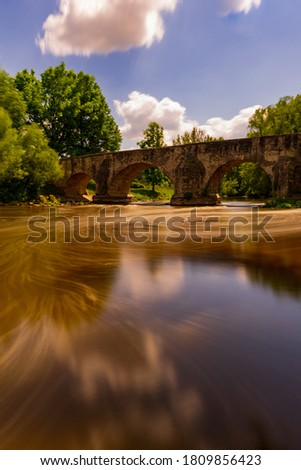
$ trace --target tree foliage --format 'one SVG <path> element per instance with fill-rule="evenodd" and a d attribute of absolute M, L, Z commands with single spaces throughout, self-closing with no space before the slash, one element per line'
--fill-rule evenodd
<path fill-rule="evenodd" d="M 301 132 L 301 95 L 297 95 L 296 97 L 287 96 L 280 99 L 275 105 L 271 105 L 265 108 L 261 108 L 257 109 L 249 121 L 249 130 L 248 137 L 268 136 L 269 135 L 287 134 Z"/>
<path fill-rule="evenodd" d="M 152 190 L 154 193 L 155 189 L 156 184 L 157 185 L 161 185 L 165 182 L 169 182 L 169 180 L 162 171 L 157 168 L 153 167 L 150 167 L 143 172 L 143 176 L 144 180 L 152 186 Z"/>
<path fill-rule="evenodd" d="M 2 106 L 0 109 L 0 184 L 14 179 L 21 180 L 24 175 L 24 172 L 22 168 L 22 160 L 24 152 L 19 140 L 19 136 L 17 130 L 12 127 L 13 124 L 9 114 Z"/>
<path fill-rule="evenodd" d="M 228 171 L 221 181 L 219 189 L 220 194 L 225 197 L 242 196 L 246 196 L 249 198 L 263 198 L 269 196 L 272 190 L 271 182 L 267 174 L 257 165 L 252 162 L 241 164 Z"/>
<path fill-rule="evenodd" d="M 5 71 L 0 69 L 0 107 L 4 108 L 9 114 L 13 127 L 18 128 L 24 124 L 26 115 L 26 105 L 23 100 L 22 95 L 15 87 L 13 78 L 8 75 Z"/>
<path fill-rule="evenodd" d="M 53 180 L 59 177 L 61 173 L 59 165 L 57 153 L 49 147 L 46 137 L 40 128 L 35 124 L 25 124 L 26 110 L 26 106 L 22 99 L 21 95 L 14 87 L 13 79 L 4 72 L 0 72 L 1 101 L 0 114 L 0 200 L 4 202 L 23 200 L 36 197 L 45 184 L 49 179 Z"/>
<path fill-rule="evenodd" d="M 139 142 L 137 142 L 137 145 L 141 148 L 158 148 L 166 146 L 164 139 L 164 130 L 162 126 L 155 122 L 150 122 L 147 128 L 143 131 L 144 139 L 143 139 Z"/>
<path fill-rule="evenodd" d="M 155 122 L 150 122 L 147 128 L 143 132 L 144 136 L 143 140 L 137 143 L 141 148 L 160 148 L 166 146 L 164 139 L 164 130 L 162 126 Z M 152 186 L 152 192 L 155 192 L 155 185 L 161 185 L 165 182 L 170 182 L 169 180 L 162 171 L 155 167 L 151 167 L 142 172 L 142 177 L 146 182 Z"/>
<path fill-rule="evenodd" d="M 222 137 L 218 139 L 208 135 L 205 131 L 197 127 L 193 127 L 193 129 L 189 132 L 190 131 L 185 131 L 183 135 L 178 135 L 173 141 L 173 145 L 181 145 L 194 143 L 207 142 L 219 140 L 223 140 L 223 138 Z"/>
<path fill-rule="evenodd" d="M 36 78 L 34 70 L 30 72 L 24 70 L 16 75 L 15 84 L 22 93 L 27 106 L 29 121 L 37 123 L 43 129 L 51 147 L 62 156 L 73 156 L 102 151 L 114 151 L 119 150 L 121 142 L 121 135 L 119 129 L 112 116 L 108 105 L 94 77 L 82 72 L 77 73 L 72 70 L 67 70 L 64 63 L 56 67 L 50 67 L 41 74 L 41 79 Z"/>
<path fill-rule="evenodd" d="M 38 123 L 42 120 L 43 112 L 43 98 L 41 81 L 36 77 L 33 69 L 29 73 L 26 69 L 22 72 L 17 73 L 15 80 L 15 86 L 19 91 L 26 103 L 26 121 L 29 123 L 35 122 Z"/>
<path fill-rule="evenodd" d="M 61 169 L 59 165 L 57 153 L 49 147 L 46 137 L 36 124 L 31 124 L 33 125 L 23 127 L 20 134 L 20 142 L 24 151 L 22 162 L 22 167 L 26 175 L 26 192 L 28 197 L 35 198 L 43 188 L 48 181 L 56 180 L 62 176 Z"/>
<path fill-rule="evenodd" d="M 58 160 L 58 156 L 55 151 L 50 148 L 46 139 L 42 131 L 35 124 L 22 126 L 19 131 L 12 127 L 12 122 L 7 111 L 0 107 L 0 200 L 6 202 L 31 199 L 36 197 L 43 188 L 47 181 L 58 179 L 61 175 L 61 171 Z"/>

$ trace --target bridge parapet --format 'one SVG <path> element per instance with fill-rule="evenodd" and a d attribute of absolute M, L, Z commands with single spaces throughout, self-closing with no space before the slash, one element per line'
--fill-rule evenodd
<path fill-rule="evenodd" d="M 82 197 L 88 181 L 93 178 L 96 182 L 96 195 L 94 199 L 95 203 L 108 204 L 129 203 L 131 199 L 129 194 L 132 181 L 145 169 L 151 167 L 156 167 L 163 171 L 173 183 L 175 191 L 171 203 L 175 205 L 200 205 L 212 202 L 211 195 L 217 192 L 220 181 L 224 174 L 231 168 L 245 162 L 252 162 L 257 164 L 270 176 L 275 194 L 286 196 L 296 193 L 301 194 L 301 133 L 295 134 L 266 137 L 226 140 L 151 149 L 138 149 L 61 159 L 60 163 L 64 171 L 64 178 L 58 183 L 66 195 L 74 199 Z"/>

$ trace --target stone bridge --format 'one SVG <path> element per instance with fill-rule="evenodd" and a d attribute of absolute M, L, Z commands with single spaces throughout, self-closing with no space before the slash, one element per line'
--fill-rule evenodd
<path fill-rule="evenodd" d="M 288 196 L 301 193 L 301 133 L 295 134 L 208 142 L 158 148 L 139 149 L 60 159 L 60 163 L 64 171 L 64 176 L 58 185 L 67 197 L 79 200 L 86 191 L 87 183 L 93 178 L 96 182 L 96 194 L 93 202 L 104 204 L 123 204 L 131 202 L 130 188 L 132 182 L 145 168 L 155 167 L 161 170 L 170 179 L 174 186 L 174 194 L 171 200 L 172 205 L 200 205 L 210 202 L 211 198 L 218 190 L 219 184 L 222 178 L 228 170 L 242 163 L 251 162 L 258 164 L 268 175 L 272 183 L 274 195 Z"/>

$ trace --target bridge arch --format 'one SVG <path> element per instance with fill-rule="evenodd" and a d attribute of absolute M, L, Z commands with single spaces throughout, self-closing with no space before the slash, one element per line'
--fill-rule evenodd
<path fill-rule="evenodd" d="M 263 165 L 251 159 L 235 159 L 237 160 L 232 160 L 219 166 L 215 170 L 212 174 L 208 182 L 206 190 L 206 194 L 213 194 L 218 193 L 219 188 L 222 178 L 227 174 L 229 170 L 243 164 L 248 163 L 252 163 L 258 165 L 265 173 L 269 178 L 271 182 L 272 187 L 274 190 L 274 180 L 273 169 L 269 166 Z"/>
<path fill-rule="evenodd" d="M 127 198 L 130 192 L 131 185 L 135 178 L 141 174 L 145 170 L 153 167 L 157 168 L 163 172 L 170 180 L 174 185 L 174 176 L 172 175 L 162 167 L 150 162 L 140 162 L 131 164 L 119 171 L 112 179 L 108 187 L 108 195 L 114 197 Z"/>
<path fill-rule="evenodd" d="M 73 174 L 66 182 L 65 187 L 65 192 L 66 196 L 75 200 L 82 199 L 83 195 L 87 194 L 86 193 L 86 189 L 87 185 L 92 178 L 89 174 L 82 172 L 81 172 Z"/>

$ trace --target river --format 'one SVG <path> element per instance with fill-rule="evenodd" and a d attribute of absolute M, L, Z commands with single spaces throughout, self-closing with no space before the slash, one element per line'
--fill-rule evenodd
<path fill-rule="evenodd" d="M 6 449 L 301 449 L 301 210 L 277 211 L 236 207 L 188 208 L 135 205 L 102 209 L 96 206 L 55 208 L 29 207 L 0 207 L 1 282 L 0 293 L 0 447 Z"/>

